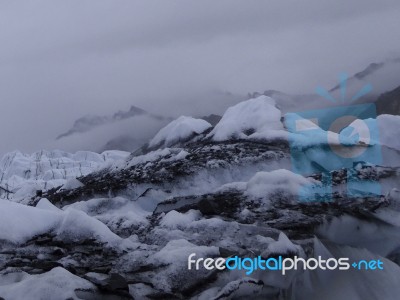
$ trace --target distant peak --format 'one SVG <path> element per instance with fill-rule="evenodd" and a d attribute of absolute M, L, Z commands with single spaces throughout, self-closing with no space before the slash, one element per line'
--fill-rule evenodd
<path fill-rule="evenodd" d="M 114 114 L 113 117 L 114 120 L 120 120 L 132 117 L 138 115 L 146 114 L 148 113 L 144 110 L 133 105 L 132 105 L 128 111 L 120 111 Z"/>
<path fill-rule="evenodd" d="M 147 113 L 146 111 L 136 106 L 132 105 L 131 106 L 129 111 L 139 113 Z"/>
<path fill-rule="evenodd" d="M 145 110 L 133 105 L 131 105 L 128 111 L 119 111 L 111 115 L 103 116 L 93 115 L 89 114 L 76 120 L 71 128 L 66 132 L 61 134 L 56 138 L 57 140 L 74 134 L 76 133 L 80 133 L 89 131 L 99 126 L 100 126 L 118 121 L 124 120 L 129 118 L 141 115 L 148 114 Z"/>
<path fill-rule="evenodd" d="M 354 77 L 356 77 L 358 79 L 362 79 L 370 75 L 384 66 L 384 63 L 371 63 L 369 66 L 362 71 L 355 74 Z"/>

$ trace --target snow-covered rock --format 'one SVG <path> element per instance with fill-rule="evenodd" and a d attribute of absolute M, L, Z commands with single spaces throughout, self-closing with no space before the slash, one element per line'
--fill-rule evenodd
<path fill-rule="evenodd" d="M 48 199 L 44 198 L 43 198 L 41 199 L 40 199 L 38 203 L 37 203 L 35 207 L 38 208 L 42 209 L 47 210 L 58 212 L 61 212 L 61 209 L 58 208 L 51 203 Z"/>
<path fill-rule="evenodd" d="M 79 180 L 75 178 L 70 178 L 72 179 L 67 180 L 65 184 L 61 187 L 61 189 L 68 190 L 70 190 L 78 188 L 84 186 Z"/>
<path fill-rule="evenodd" d="M 204 120 L 185 116 L 182 116 L 177 119 L 173 121 L 159 131 L 155 136 L 149 143 L 149 147 L 154 147 L 158 146 L 167 147 L 180 142 L 184 141 L 193 136 L 204 132 L 212 126 L 211 124 Z"/>
<path fill-rule="evenodd" d="M 286 136 L 281 120 L 281 111 L 275 107 L 275 100 L 266 96 L 261 96 L 256 98 L 241 102 L 238 104 L 227 109 L 219 123 L 215 127 L 208 136 L 213 138 L 211 139 L 215 141 L 220 141 L 232 139 L 268 139 L 285 138 Z"/>
<path fill-rule="evenodd" d="M 189 225 L 191 223 L 199 219 L 200 219 L 201 215 L 200 212 L 193 210 L 188 211 L 188 212 L 183 214 L 174 210 L 169 212 L 165 215 L 160 223 L 161 226 L 164 226 L 168 228 L 175 229 L 185 227 Z"/>
<path fill-rule="evenodd" d="M 273 255 L 275 256 L 279 254 L 281 255 L 290 254 L 290 253 L 294 254 L 298 254 L 303 252 L 301 247 L 298 245 L 293 244 L 287 236 L 282 232 L 281 232 L 277 241 L 270 243 L 267 248 L 263 253 L 263 257 L 270 257 L 268 256 Z"/>
<path fill-rule="evenodd" d="M 206 299 L 216 300 L 221 299 L 239 299 L 244 297 L 248 297 L 250 295 L 257 297 L 259 293 L 264 287 L 264 282 L 249 277 L 245 277 L 228 283 L 227 285 L 223 287 L 215 297 L 210 297 Z"/>
<path fill-rule="evenodd" d="M 2 229 L 0 235 L 0 240 L 18 244 L 24 242 L 33 237 L 54 230 L 58 225 L 59 227 L 62 217 L 62 213 L 23 205 L 4 200 L 0 200 L 0 228 Z"/>
<path fill-rule="evenodd" d="M 254 198 L 268 198 L 274 194 L 281 193 L 280 198 L 300 195 L 301 189 L 311 185 L 317 184 L 317 181 L 302 176 L 294 173 L 288 170 L 281 169 L 268 172 L 259 172 L 254 175 L 248 182 L 246 186 L 246 194 Z"/>
<path fill-rule="evenodd" d="M 35 275 L 30 275 L 24 272 L 15 272 L 4 275 L 0 275 L 0 295 L 6 299 L 20 300 L 31 299 L 52 299 L 57 300 L 74 299 L 78 299 L 76 291 L 88 291 L 92 292 L 98 289 L 93 284 L 86 280 L 74 275 L 63 268 L 57 267 L 46 273 Z"/>
<path fill-rule="evenodd" d="M 82 240 L 92 238 L 97 239 L 102 242 L 109 243 L 115 245 L 122 239 L 111 232 L 102 222 L 90 217 L 81 211 L 70 209 L 65 211 L 57 210 L 57 208 L 51 209 L 49 202 L 41 201 L 39 207 L 32 207 L 4 200 L 0 200 L 0 228 L 2 228 L 0 235 L 0 240 L 18 244 L 23 243 L 36 236 L 44 234 L 53 234 L 64 240 Z"/>

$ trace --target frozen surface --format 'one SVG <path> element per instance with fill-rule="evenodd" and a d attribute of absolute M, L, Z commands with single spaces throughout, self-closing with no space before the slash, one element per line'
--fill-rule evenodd
<path fill-rule="evenodd" d="M 7 299 L 26 299 L 26 295 L 33 299 L 98 299 L 99 290 L 107 290 L 113 299 L 129 299 L 129 295 L 139 299 L 269 299 L 273 300 L 292 299 L 364 299 L 397 299 L 400 256 L 399 220 L 400 215 L 399 170 L 390 165 L 386 167 L 360 162 L 353 168 L 360 178 L 377 178 L 383 184 L 382 196 L 365 199 L 350 199 L 341 193 L 347 178 L 342 169 L 331 173 L 337 194 L 330 201 L 298 203 L 297 195 L 309 196 L 303 187 L 318 187 L 323 183 L 317 173 L 313 178 L 292 173 L 290 150 L 285 140 L 289 134 L 282 125 L 280 112 L 271 98 L 263 96 L 230 107 L 213 130 L 207 122 L 183 116 L 169 124 L 156 135 L 148 147 L 134 153 L 109 151 L 99 154 L 84 151 L 73 154 L 57 151 L 44 151 L 29 155 L 16 152 L 6 155 L 0 163 L 1 184 L 0 217 L 0 297 Z M 275 256 L 326 257 L 348 256 L 354 259 L 380 258 L 386 263 L 384 272 L 340 273 L 296 270 L 283 277 L 277 273 L 258 270 L 249 275 L 243 270 L 216 272 L 202 267 L 198 270 L 188 270 L 188 256 L 194 252 L 198 258 Z M 328 168 L 337 163 L 325 146 L 327 133 L 306 119 L 298 124 L 318 134 L 295 134 L 299 146 L 310 160 Z M 396 133 L 398 117 L 380 116 L 378 120 L 385 130 L 380 141 L 386 149 L 390 149 L 390 162 L 399 157 L 397 140 L 389 138 Z"/>
<path fill-rule="evenodd" d="M 0 240 L 8 241 L 14 243 L 22 243 L 33 237 L 56 229 L 61 224 L 62 218 L 62 213 L 23 205 L 4 200 L 0 200 L 0 228 L 2 229 L 0 232 Z"/>
<path fill-rule="evenodd" d="M 288 170 L 282 169 L 269 172 L 259 172 L 254 175 L 248 182 L 246 188 L 246 194 L 254 198 L 262 198 L 267 197 L 278 192 L 280 192 L 289 196 L 298 195 L 302 188 L 315 184 L 317 184 L 317 181 L 302 176 L 294 173 Z"/>
<path fill-rule="evenodd" d="M 169 212 L 165 215 L 160 223 L 161 226 L 165 226 L 165 227 L 173 229 L 182 228 L 186 227 L 189 224 L 201 218 L 201 216 L 200 212 L 193 210 L 191 210 L 184 214 L 178 212 L 174 210 Z"/>
<path fill-rule="evenodd" d="M 42 199 L 39 203 L 37 207 L 33 207 L 11 202 L 6 200 L 0 200 L 0 228 L 2 228 L 0 235 L 0 240 L 18 244 L 21 244 L 34 237 L 45 233 L 54 234 L 64 240 L 82 240 L 92 238 L 115 246 L 122 239 L 110 231 L 106 225 L 82 212 L 71 208 L 64 211 L 59 210 L 53 206 L 47 201 Z"/>
<path fill-rule="evenodd" d="M 79 290 L 93 291 L 97 289 L 93 284 L 86 280 L 74 275 L 61 267 L 57 267 L 46 273 L 37 275 L 31 275 L 24 273 L 10 273 L 6 275 L 0 275 L 0 294 L 3 298 L 16 300 L 35 299 L 52 299 L 57 300 L 74 299 L 78 299 L 77 295 L 74 291 Z"/>
<path fill-rule="evenodd" d="M 151 141 L 150 140 L 149 147 L 162 146 L 167 147 L 176 143 L 184 140 L 196 134 L 202 133 L 212 126 L 211 124 L 204 120 L 185 116 L 182 116 L 177 119 L 173 121 L 159 131 Z"/>
<path fill-rule="evenodd" d="M 100 154 L 87 151 L 79 151 L 73 154 L 57 150 L 53 151 L 42 151 L 31 154 L 24 154 L 18 151 L 12 152 L 5 155 L 0 162 L 0 186 L 3 190 L 0 189 L 0 197 L 7 198 L 22 199 L 27 195 L 34 196 L 37 190 L 45 190 L 64 185 L 64 189 L 76 188 L 80 183 L 74 178 L 87 175 L 95 170 L 113 162 L 125 159 L 129 154 L 128 152 L 118 151 L 107 151 Z"/>
<path fill-rule="evenodd" d="M 260 96 L 260 97 L 248 100 L 240 103 L 228 109 L 225 113 L 220 121 L 211 132 L 209 135 L 215 141 L 219 141 L 228 140 L 232 138 L 239 139 L 246 139 L 250 138 L 259 139 L 269 139 L 282 138 L 286 137 L 285 131 L 281 122 L 281 113 L 279 109 L 275 107 L 275 102 L 272 98 L 265 96 Z"/>

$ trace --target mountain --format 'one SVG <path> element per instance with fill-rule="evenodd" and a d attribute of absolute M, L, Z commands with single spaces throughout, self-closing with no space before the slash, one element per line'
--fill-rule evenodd
<path fill-rule="evenodd" d="M 34 292 L 42 298 L 55 291 L 71 298 L 96 299 L 198 299 L 335 299 L 338 295 L 345 299 L 349 295 L 364 299 L 397 299 L 400 289 L 397 279 L 400 275 L 400 236 L 399 232 L 400 200 L 398 183 L 400 171 L 400 146 L 390 136 L 397 133 L 400 117 L 383 115 L 375 121 L 386 130 L 380 146 L 392 150 L 390 161 L 377 165 L 367 156 L 347 169 L 340 168 L 328 171 L 332 181 L 326 181 L 320 172 L 301 175 L 292 171 L 291 140 L 305 155 L 305 165 L 330 164 L 334 160 L 323 129 L 300 118 L 298 123 L 313 131 L 297 133 L 287 126 L 275 99 L 262 95 L 229 107 L 215 126 L 204 120 L 186 116 L 172 121 L 156 133 L 147 145 L 127 156 L 116 155 L 104 165 L 93 166 L 92 172 L 77 177 L 76 181 L 57 187 L 49 186 L 40 196 L 27 189 L 19 198 L 0 201 L 0 224 L 4 229 L 0 234 L 0 295 L 11 298 L 16 290 L 27 291 L 36 285 Z M 291 269 L 285 276 L 279 271 L 256 269 L 254 259 L 280 258 L 324 259 L 348 258 L 350 263 L 362 260 L 380 260 L 384 265 L 383 270 L 315 270 Z M 193 253 L 195 258 L 251 258 L 242 270 L 220 270 L 201 267 L 197 270 L 188 268 L 188 259 Z M 34 154 L 19 170 L 19 162 L 8 169 L 23 175 L 33 161 L 38 180 L 46 180 L 41 174 L 58 169 L 55 163 L 38 164 Z M 362 192 L 368 189 L 370 180 L 379 180 L 383 189 L 372 195 L 351 197 L 347 190 L 347 182 L 357 182 L 355 189 Z M 366 145 L 361 138 L 356 147 L 377 147 L 376 142 Z M 363 127 L 357 122 L 350 126 L 361 133 Z M 2 167 L 7 169 L 9 160 L 5 160 Z M 332 194 L 328 193 L 328 185 L 333 185 Z"/>
<path fill-rule="evenodd" d="M 213 126 L 214 126 L 220 121 L 222 117 L 220 115 L 212 114 L 210 115 L 201 117 L 201 119 L 202 119 L 206 121 L 212 125 Z"/>
<path fill-rule="evenodd" d="M 364 70 L 357 72 L 353 75 L 348 78 L 347 83 L 347 89 L 349 89 L 349 92 L 354 92 L 361 87 L 366 84 L 371 84 L 372 88 L 372 95 L 378 95 L 387 92 L 393 89 L 399 85 L 398 77 L 400 73 L 400 59 L 390 59 L 385 61 L 376 63 L 372 63 L 367 66 Z M 340 88 L 340 85 L 336 85 L 335 87 L 330 90 L 330 92 L 339 92 Z"/>
<path fill-rule="evenodd" d="M 400 86 L 393 90 L 382 94 L 379 97 L 375 103 L 376 103 L 377 111 L 378 114 L 385 114 L 400 115 Z"/>
<path fill-rule="evenodd" d="M 55 141 L 45 142 L 46 148 L 55 149 L 62 149 L 69 152 L 74 152 L 80 150 L 90 151 L 99 153 L 108 150 L 119 150 L 133 152 L 141 148 L 144 144 L 148 143 L 157 132 L 172 120 L 168 117 L 153 114 L 135 106 L 131 106 L 127 111 L 120 111 L 103 116 L 85 116 L 75 121 L 72 127 L 59 135 Z M 397 89 L 399 85 L 398 79 L 400 74 L 400 59 L 393 59 L 382 62 L 371 63 L 364 69 L 351 75 L 347 82 L 347 98 L 354 96 L 365 85 L 370 83 L 373 87 L 372 92 L 356 101 L 355 104 L 377 102 L 377 114 L 399 114 L 399 109 L 396 105 Z M 277 107 L 284 113 L 324 108 L 338 105 L 327 100 L 313 92 L 303 95 L 289 94 L 279 91 L 270 89 L 260 93 L 249 93 L 248 99 L 263 95 L 275 99 Z M 208 112 L 218 113 L 223 108 L 238 103 L 239 96 L 230 93 L 218 91 L 211 92 L 187 98 L 192 99 L 194 104 L 202 98 L 207 98 L 209 102 L 216 104 Z M 221 118 L 217 113 L 200 117 L 214 126 L 218 123 Z M 337 85 L 329 90 L 334 98 L 341 99 L 341 88 Z"/>
<path fill-rule="evenodd" d="M 139 148 L 153 137 L 155 133 L 169 122 L 171 118 L 155 115 L 132 105 L 128 111 L 121 111 L 105 116 L 85 116 L 76 120 L 71 128 L 57 137 L 56 140 L 49 143 L 48 147 L 55 149 L 61 149 L 72 152 L 79 150 L 98 152 L 98 153 L 109 150 L 118 150 L 131 152 Z"/>
<path fill-rule="evenodd" d="M 141 109 L 132 105 L 128 111 L 120 111 L 110 116 L 104 116 L 88 115 L 78 119 L 75 121 L 71 129 L 66 132 L 61 134 L 56 138 L 57 140 L 62 138 L 67 137 L 76 133 L 81 133 L 89 131 L 96 127 L 123 120 L 148 113 Z"/>
<path fill-rule="evenodd" d="M 353 76 L 348 79 L 348 83 L 353 84 L 353 82 L 358 81 L 367 80 L 379 70 L 385 67 L 386 63 L 382 62 L 378 63 L 372 63 L 370 64 L 363 70 L 354 74 Z M 331 89 L 330 90 L 331 93 L 340 89 L 340 85 L 337 85 Z"/>
<path fill-rule="evenodd" d="M 117 149 L 123 151 L 127 151 L 129 152 L 136 148 L 140 147 L 140 143 L 133 137 L 129 135 L 121 135 L 108 141 L 101 149 L 101 151 L 104 151 Z"/>
<path fill-rule="evenodd" d="M 396 103 L 398 103 L 397 94 L 400 83 L 399 79 L 400 73 L 400 59 L 391 59 L 383 62 L 373 63 L 369 64 L 366 68 L 349 76 L 346 82 L 346 87 L 345 100 L 348 101 L 361 90 L 364 86 L 369 85 L 372 87 L 371 91 L 353 103 L 358 104 L 375 102 L 377 106 L 377 114 L 399 114 L 399 110 Z M 327 88 L 328 93 L 335 99 L 337 99 L 336 104 L 328 101 L 313 91 L 309 94 L 288 94 L 281 91 L 273 90 L 267 90 L 263 92 L 254 92 L 248 94 L 248 98 L 253 98 L 262 95 L 274 98 L 278 106 L 283 113 L 310 110 L 330 107 L 338 105 L 341 101 L 342 96 L 340 87 L 340 83 L 331 88 Z"/>
<path fill-rule="evenodd" d="M 371 75 L 375 72 L 384 67 L 385 63 L 381 62 L 382 63 L 372 63 L 363 70 L 355 74 L 354 77 L 360 80 L 361 80 Z"/>

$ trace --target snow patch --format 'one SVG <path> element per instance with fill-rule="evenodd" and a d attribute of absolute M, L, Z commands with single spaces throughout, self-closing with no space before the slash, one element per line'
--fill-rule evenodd
<path fill-rule="evenodd" d="M 0 228 L 2 229 L 0 232 L 0 240 L 5 240 L 14 243 L 22 243 L 37 235 L 43 234 L 54 230 L 60 223 L 62 219 L 62 213 L 55 212 L 38 208 L 23 205 L 4 200 L 0 200 Z"/>
<path fill-rule="evenodd" d="M 248 182 L 246 188 L 246 194 L 251 197 L 256 198 L 265 198 L 277 192 L 281 192 L 287 196 L 299 195 L 299 192 L 302 187 L 308 186 L 311 184 L 316 184 L 319 182 L 313 179 L 307 178 L 300 175 L 285 169 L 280 169 L 269 172 L 259 172 L 254 175 Z"/>
<path fill-rule="evenodd" d="M 208 129 L 213 126 L 206 121 L 201 119 L 197 119 L 190 117 L 182 116 L 177 119 L 173 121 L 159 131 L 151 141 L 150 140 L 149 147 L 154 147 L 158 146 L 167 147 L 177 143 L 185 140 L 196 134 L 200 134 Z"/>
<path fill-rule="evenodd" d="M 51 211 L 61 212 L 61 209 L 58 208 L 51 203 L 48 199 L 44 198 L 41 198 L 37 204 L 36 203 L 36 208 L 38 208 Z"/>
<path fill-rule="evenodd" d="M 275 241 L 269 244 L 267 250 L 261 254 L 265 257 L 267 257 L 272 254 L 282 254 L 297 253 L 295 254 L 302 252 L 302 250 L 301 246 L 293 244 L 287 236 L 282 232 L 281 232 L 277 241 Z"/>
<path fill-rule="evenodd" d="M 286 138 L 286 134 L 283 126 L 281 122 L 281 111 L 275 107 L 275 100 L 266 96 L 261 96 L 240 103 L 227 109 L 219 123 L 215 127 L 208 136 L 211 137 L 215 141 L 222 141 L 232 139 L 267 139 Z"/>
<path fill-rule="evenodd" d="M 168 212 L 163 218 L 160 223 L 161 226 L 167 227 L 173 229 L 184 228 L 190 224 L 191 223 L 200 219 L 201 215 L 200 211 L 194 210 L 190 210 L 186 213 L 180 213 L 174 210 Z"/>
<path fill-rule="evenodd" d="M 76 178 L 72 178 L 68 180 L 67 181 L 61 188 L 61 189 L 66 190 L 70 190 L 82 187 L 84 184 L 77 179 Z"/>
<path fill-rule="evenodd" d="M 65 188 L 75 188 L 78 182 L 74 182 L 76 177 L 84 176 L 111 163 L 128 157 L 129 153 L 121 151 L 107 151 L 101 154 L 87 151 L 79 151 L 73 154 L 58 150 L 52 151 L 41 151 L 30 154 L 24 154 L 18 151 L 7 153 L 0 161 L 0 197 L 10 199 L 19 202 L 25 198 L 34 196 L 37 190 L 48 190 L 66 184 Z M 69 184 L 67 180 L 72 180 Z"/>
<path fill-rule="evenodd" d="M 54 233 L 64 240 L 81 240 L 90 238 L 94 238 L 112 246 L 117 245 L 122 239 L 110 231 L 106 225 L 94 218 L 90 217 L 82 211 L 78 211 L 71 208 L 64 211 L 55 209 L 49 201 L 42 199 L 37 207 L 28 206 L 4 200 L 0 200 L 0 228 L 3 228 L 0 232 L 0 240 L 7 241 L 18 244 L 23 243 L 36 236 L 47 233 Z"/>
<path fill-rule="evenodd" d="M 11 273 L 0 276 L 0 295 L 6 299 L 20 300 L 31 299 L 78 299 L 75 290 L 88 290 L 95 291 L 96 287 L 90 282 L 75 275 L 60 267 L 57 267 L 46 273 L 38 275 L 30 275 L 24 272 L 16 273 Z"/>

